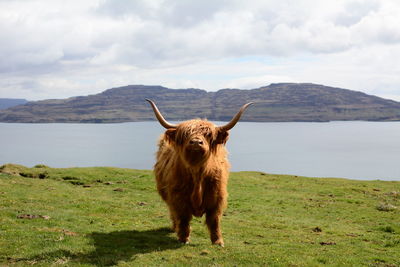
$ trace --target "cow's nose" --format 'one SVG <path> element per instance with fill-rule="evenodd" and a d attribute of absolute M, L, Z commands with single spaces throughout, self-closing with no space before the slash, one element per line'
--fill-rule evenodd
<path fill-rule="evenodd" d="M 202 145 L 203 143 L 204 142 L 200 139 L 192 139 L 191 141 L 190 139 L 190 144 L 193 145 Z"/>

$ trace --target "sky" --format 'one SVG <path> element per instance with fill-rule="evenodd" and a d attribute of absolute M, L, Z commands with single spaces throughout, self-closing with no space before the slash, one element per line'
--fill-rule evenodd
<path fill-rule="evenodd" d="M 305 82 L 356 90 L 386 98 L 400 101 L 400 1 L 396 0 L 233 0 L 68 0 L 0 0 L 0 98 L 22 98 L 34 100 L 96 94 L 110 88 L 134 84 L 159 85 L 171 88 L 198 88 L 210 91 L 227 88 L 251 89 L 281 82 Z"/>

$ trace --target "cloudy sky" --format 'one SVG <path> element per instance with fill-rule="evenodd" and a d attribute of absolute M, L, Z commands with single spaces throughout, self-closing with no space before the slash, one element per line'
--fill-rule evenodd
<path fill-rule="evenodd" d="M 164 0 L 0 0 L 0 97 L 14 97 L 34 100 L 94 94 L 109 88 L 132 84 L 161 85 L 172 88 L 199 88 L 211 91 L 223 88 L 251 89 L 278 82 L 308 82 L 356 90 L 400 101 L 400 0 L 338 0 L 326 1 L 304 0 Z"/>

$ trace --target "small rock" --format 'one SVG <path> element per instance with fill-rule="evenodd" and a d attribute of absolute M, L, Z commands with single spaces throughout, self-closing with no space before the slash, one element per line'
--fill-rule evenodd
<path fill-rule="evenodd" d="M 112 191 L 120 192 L 123 192 L 125 190 L 122 188 L 117 188 Z"/>
<path fill-rule="evenodd" d="M 145 202 L 138 202 L 137 205 L 142 206 L 144 206 L 148 204 Z"/>
<path fill-rule="evenodd" d="M 103 184 L 108 185 L 113 185 L 115 183 L 111 182 L 106 182 Z"/>

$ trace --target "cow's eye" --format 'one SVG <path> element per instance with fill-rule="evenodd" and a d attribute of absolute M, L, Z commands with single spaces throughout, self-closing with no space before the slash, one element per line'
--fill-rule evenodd
<path fill-rule="evenodd" d="M 206 136 L 207 138 L 211 138 L 212 136 L 212 134 L 211 133 L 207 133 Z"/>

